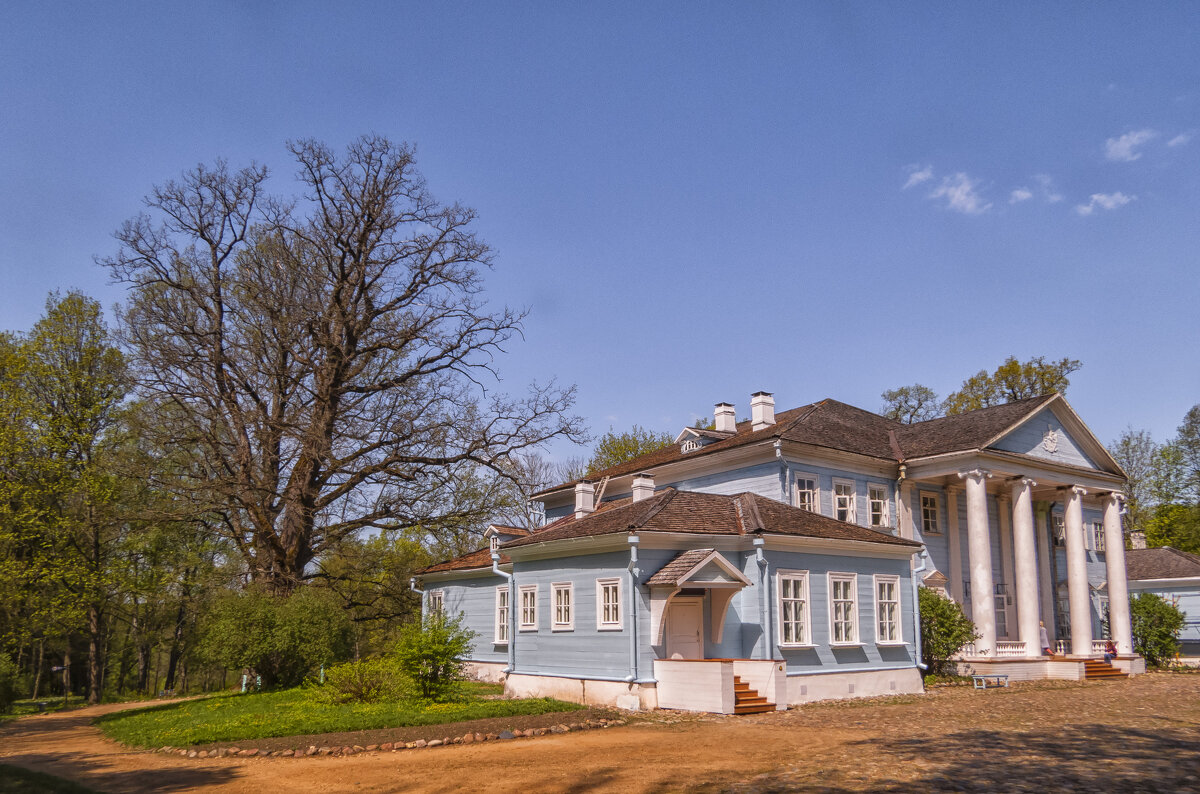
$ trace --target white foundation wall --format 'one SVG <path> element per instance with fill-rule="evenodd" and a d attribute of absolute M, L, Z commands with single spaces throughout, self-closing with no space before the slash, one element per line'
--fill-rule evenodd
<path fill-rule="evenodd" d="M 920 693 L 924 692 L 921 676 L 918 669 L 910 667 L 891 670 L 797 675 L 787 677 L 787 704 L 794 705 L 823 700 L 882 696 L 886 695 Z"/>
<path fill-rule="evenodd" d="M 497 662 L 485 662 L 470 661 L 463 663 L 466 676 L 472 680 L 491 683 L 504 683 L 505 679 L 504 669 L 507 663 Z"/>
<path fill-rule="evenodd" d="M 505 681 L 505 695 L 511 697 L 546 697 L 593 706 L 614 706 L 630 710 L 658 708 L 657 692 L 654 685 L 549 676 L 544 676 L 513 673 Z"/>
<path fill-rule="evenodd" d="M 1047 680 L 1053 679 L 1064 680 L 1085 680 L 1085 669 L 1083 661 L 1050 661 L 1045 659 L 1022 661 L 1018 660 L 1000 661 L 985 661 L 975 660 L 958 662 L 957 666 L 959 675 L 1007 675 L 1010 681 Z"/>

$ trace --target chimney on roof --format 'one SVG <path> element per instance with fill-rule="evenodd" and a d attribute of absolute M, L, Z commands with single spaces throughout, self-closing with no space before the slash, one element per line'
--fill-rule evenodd
<path fill-rule="evenodd" d="M 632 501 L 637 502 L 652 497 L 655 491 L 654 480 L 651 474 L 642 473 L 634 476 L 632 483 Z"/>
<path fill-rule="evenodd" d="M 594 511 L 594 502 L 595 486 L 590 482 L 585 480 L 578 483 L 575 487 L 575 510 L 574 512 L 576 520 L 582 518 Z"/>
<path fill-rule="evenodd" d="M 772 394 L 760 391 L 753 394 L 751 400 L 752 430 L 757 431 L 775 424 L 774 399 Z"/>
<path fill-rule="evenodd" d="M 734 405 L 724 402 L 715 404 L 714 414 L 715 430 L 719 432 L 736 432 L 736 415 Z"/>
<path fill-rule="evenodd" d="M 1129 533 L 1131 548 L 1134 549 L 1147 549 L 1147 541 L 1145 531 L 1134 531 Z"/>

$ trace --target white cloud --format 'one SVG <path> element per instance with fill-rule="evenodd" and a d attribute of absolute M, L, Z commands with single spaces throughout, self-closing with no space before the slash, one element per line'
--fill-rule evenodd
<path fill-rule="evenodd" d="M 1131 162 L 1140 158 L 1143 154 L 1136 149 L 1158 136 L 1158 133 L 1150 128 L 1126 133 L 1118 138 L 1111 138 L 1106 141 L 1106 158 L 1112 161 L 1123 162 Z"/>
<path fill-rule="evenodd" d="M 1184 145 L 1190 142 L 1192 135 L 1191 133 L 1181 133 L 1168 141 L 1166 145 L 1169 147 L 1175 147 Z"/>
<path fill-rule="evenodd" d="M 932 166 L 927 165 L 923 167 L 915 164 L 908 166 L 909 174 L 908 179 L 902 189 L 905 190 L 929 180 L 933 178 L 933 171 Z"/>
<path fill-rule="evenodd" d="M 1011 191 L 1009 203 L 1014 204 L 1022 202 L 1031 199 L 1034 195 L 1032 191 L 1024 186 Z"/>
<path fill-rule="evenodd" d="M 1055 189 L 1052 178 L 1046 174 L 1037 174 L 1033 177 L 1038 183 L 1041 188 L 1043 198 L 1049 203 L 1056 203 L 1063 200 L 1064 196 Z"/>
<path fill-rule="evenodd" d="M 1128 196 L 1120 192 L 1116 192 L 1109 194 L 1092 194 L 1088 203 L 1075 206 L 1076 212 L 1082 216 L 1089 216 L 1098 208 L 1111 211 L 1136 200 L 1136 196 Z"/>
<path fill-rule="evenodd" d="M 977 191 L 979 181 L 971 179 L 968 175 L 962 172 L 958 172 L 952 176 L 944 177 L 940 185 L 928 197 L 932 199 L 946 198 L 947 208 L 964 214 L 975 215 L 985 213 L 992 205 L 984 201 Z"/>

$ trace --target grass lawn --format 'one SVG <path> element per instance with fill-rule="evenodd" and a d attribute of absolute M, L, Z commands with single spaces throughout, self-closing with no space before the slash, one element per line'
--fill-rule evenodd
<path fill-rule="evenodd" d="M 462 700 L 448 703 L 427 703 L 416 701 L 334 705 L 319 702 L 312 690 L 303 687 L 275 692 L 223 695 L 110 714 L 95 720 L 107 736 L 127 744 L 154 748 L 164 746 L 184 747 L 196 744 L 298 735 L 439 724 L 487 718 L 581 710 L 581 705 L 545 698 L 512 700 L 483 698 L 500 692 L 498 685 L 470 684 Z"/>

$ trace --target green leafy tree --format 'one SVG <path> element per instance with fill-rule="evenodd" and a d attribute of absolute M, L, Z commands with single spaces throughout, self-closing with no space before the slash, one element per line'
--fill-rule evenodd
<path fill-rule="evenodd" d="M 20 688 L 19 682 L 20 670 L 7 653 L 0 652 L 0 713 L 8 713 L 18 696 Z"/>
<path fill-rule="evenodd" d="M 908 424 L 929 420 L 942 415 L 941 404 L 935 392 L 930 388 L 919 383 L 886 391 L 881 394 L 884 404 L 881 413 L 888 418 Z"/>
<path fill-rule="evenodd" d="M 464 676 L 463 658 L 469 651 L 476 633 L 464 627 L 462 614 L 453 618 L 439 611 L 403 626 L 396 647 L 395 655 L 400 667 L 409 677 L 422 697 L 434 700 L 444 700 L 452 697 Z"/>
<path fill-rule="evenodd" d="M 974 624 L 965 614 L 959 604 L 929 588 L 918 587 L 918 595 L 921 629 L 921 644 L 922 656 L 929 668 L 929 672 L 935 674 L 950 672 L 951 668 L 950 658 L 966 645 L 979 637 Z"/>
<path fill-rule="evenodd" d="M 1191 407 L 1185 415 L 1184 419 L 1178 429 L 1176 441 L 1185 471 L 1185 478 L 1187 493 L 1191 501 L 1195 503 L 1200 503 L 1200 403 Z"/>
<path fill-rule="evenodd" d="M 331 593 L 310 586 L 301 588 L 286 596 L 251 590 L 219 600 L 209 609 L 203 629 L 202 642 L 204 652 L 209 659 L 228 668 L 247 669 L 260 676 L 264 688 L 298 686 L 305 678 L 317 673 L 322 665 L 328 666 L 347 657 L 351 651 L 353 636 L 350 621 L 338 599 Z"/>
<path fill-rule="evenodd" d="M 325 680 L 318 692 L 321 700 L 332 703 L 373 703 L 405 700 L 410 695 L 411 685 L 394 655 L 386 655 L 345 662 L 331 667 L 325 671 Z"/>
<path fill-rule="evenodd" d="M 1069 375 L 1082 367 L 1081 361 L 1065 358 L 1055 361 L 1047 361 L 1042 355 L 1023 362 L 1010 355 L 992 374 L 983 370 L 964 381 L 961 388 L 948 396 L 943 406 L 946 414 L 952 415 L 1054 392 L 1065 393 L 1069 383 Z"/>
<path fill-rule="evenodd" d="M 1172 604 L 1152 593 L 1142 593 L 1130 598 L 1133 642 L 1135 652 L 1144 657 L 1148 664 L 1159 666 L 1168 663 L 1177 656 L 1179 648 L 1178 635 L 1185 622 L 1185 614 Z"/>
<path fill-rule="evenodd" d="M 588 473 L 592 474 L 634 459 L 667 446 L 674 442 L 670 433 L 651 431 L 635 424 L 631 430 L 619 433 L 611 429 L 599 439 L 592 457 L 587 466 Z"/>
<path fill-rule="evenodd" d="M 1110 446 L 1109 451 L 1128 477 L 1123 490 L 1126 508 L 1125 528 L 1129 532 L 1146 531 L 1148 522 L 1153 515 L 1156 502 L 1155 484 L 1161 459 L 1160 447 L 1146 430 L 1135 430 L 1130 426 Z"/>
<path fill-rule="evenodd" d="M 1183 504 L 1162 504 L 1155 509 L 1145 526 L 1147 545 L 1151 547 L 1168 546 L 1191 553 L 1200 554 L 1200 506 Z"/>

